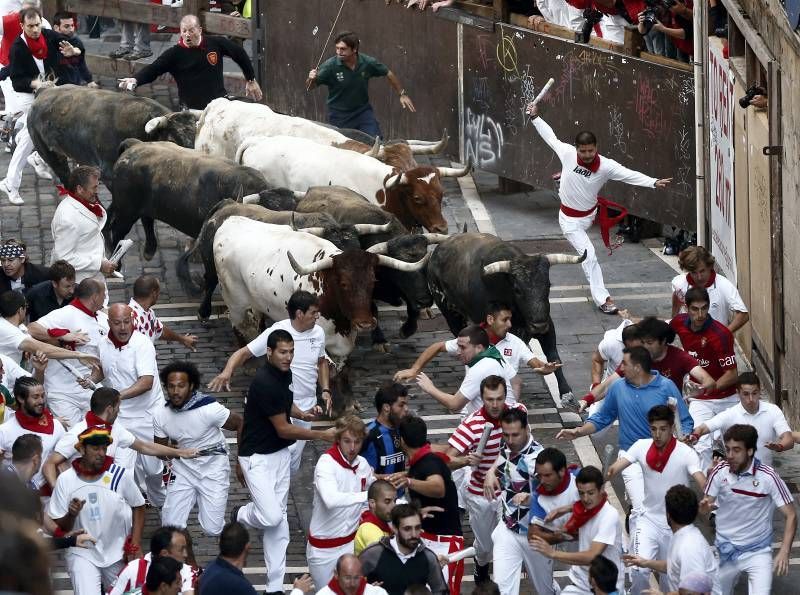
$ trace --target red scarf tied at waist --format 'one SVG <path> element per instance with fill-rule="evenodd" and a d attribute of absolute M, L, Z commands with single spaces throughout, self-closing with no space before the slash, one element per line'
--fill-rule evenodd
<path fill-rule="evenodd" d="M 54 428 L 54 419 L 52 414 L 46 407 L 40 417 L 26 415 L 21 409 L 15 411 L 15 416 L 18 423 L 21 427 L 31 432 L 45 434 L 53 434 Z"/>
<path fill-rule="evenodd" d="M 596 221 L 600 227 L 601 235 L 604 244 L 609 250 L 609 255 L 622 244 L 616 241 L 612 244 L 610 240 L 610 229 L 628 215 L 627 209 L 619 204 L 604 198 L 597 196 L 598 205 L 586 211 L 573 209 L 562 204 L 560 210 L 566 215 L 570 217 L 585 217 L 589 215 L 597 209 Z M 610 215 L 609 210 L 620 211 L 617 215 Z"/>
<path fill-rule="evenodd" d="M 565 532 L 572 534 L 577 534 L 580 528 L 595 516 L 596 516 L 606 503 L 607 497 L 604 492 L 598 505 L 591 509 L 587 509 L 580 500 L 576 501 L 573 505 L 572 514 L 570 518 L 567 522 L 564 527 Z"/>
<path fill-rule="evenodd" d="M 64 187 L 58 184 L 57 189 L 60 196 L 68 196 L 72 198 L 82 205 L 100 219 L 105 215 L 105 211 L 101 203 L 97 202 L 93 203 L 85 200 L 79 197 Z"/>
<path fill-rule="evenodd" d="M 360 524 L 369 523 L 376 525 L 380 529 L 385 533 L 390 534 L 394 533 L 391 526 L 385 521 L 376 516 L 371 510 L 367 510 L 362 513 L 360 520 Z"/>
<path fill-rule="evenodd" d="M 659 450 L 654 441 L 646 453 L 646 464 L 652 469 L 657 472 L 662 473 L 669 459 L 677 444 L 677 439 L 673 436 L 663 449 L 664 450 Z"/>
<path fill-rule="evenodd" d="M 45 60 L 48 55 L 48 50 L 47 41 L 43 33 L 36 39 L 30 37 L 25 33 L 23 32 L 24 39 L 33 57 L 40 60 Z"/>
<path fill-rule="evenodd" d="M 333 577 L 327 586 L 330 590 L 338 595 L 345 595 L 345 593 L 340 586 L 336 577 Z M 363 595 L 367 586 L 367 582 L 365 578 L 361 577 L 356 595 Z"/>

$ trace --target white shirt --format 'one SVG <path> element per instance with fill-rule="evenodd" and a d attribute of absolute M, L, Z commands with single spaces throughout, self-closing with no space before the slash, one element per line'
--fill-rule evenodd
<path fill-rule="evenodd" d="M 760 401 L 758 410 L 755 414 L 751 414 L 746 411 L 740 402 L 726 410 L 716 415 L 709 420 L 704 422 L 711 432 L 719 431 L 723 433 L 731 426 L 737 424 L 746 424 L 755 427 L 758 434 L 756 456 L 761 462 L 767 465 L 772 465 L 774 453 L 763 446 L 768 442 L 776 441 L 781 434 L 792 431 L 783 413 L 777 405 L 764 401 Z"/>
<path fill-rule="evenodd" d="M 32 374 L 20 367 L 16 361 L 6 355 L 0 354 L 0 361 L 2 364 L 3 371 L 0 377 L 0 381 L 9 391 L 13 393 L 13 388 L 17 379 L 21 377 L 30 377 Z"/>
<path fill-rule="evenodd" d="M 16 362 L 21 361 L 22 352 L 21 345 L 29 336 L 18 326 L 14 325 L 4 318 L 0 316 L 0 354 L 4 355 Z"/>
<path fill-rule="evenodd" d="M 672 535 L 667 557 L 667 578 L 669 591 L 678 591 L 681 579 L 696 571 L 713 578 L 713 593 L 719 593 L 720 591 L 717 560 L 711 547 L 697 527 L 692 524 L 681 528 Z"/>
<path fill-rule="evenodd" d="M 133 320 L 134 328 L 153 342 L 160 338 L 163 332 L 163 325 L 152 308 L 146 310 L 132 297 L 127 305 L 133 310 Z"/>
<path fill-rule="evenodd" d="M 136 580 L 139 574 L 140 559 L 135 559 L 126 565 L 124 569 L 121 571 L 113 588 L 107 595 L 124 595 L 136 586 Z M 195 572 L 191 566 L 184 563 L 181 567 L 180 573 L 182 586 L 181 585 L 181 593 L 195 590 L 194 587 L 196 576 Z M 147 570 L 152 560 L 152 553 L 148 552 L 143 558 L 147 564 Z"/>
<path fill-rule="evenodd" d="M 364 595 L 387 595 L 387 591 L 380 587 L 367 583 L 364 591 Z M 333 595 L 336 593 L 326 585 L 322 588 L 316 591 L 317 595 Z"/>
<path fill-rule="evenodd" d="M 129 457 L 125 456 L 125 452 L 132 446 L 136 439 L 134 435 L 129 431 L 117 419 L 112 426 L 111 435 L 113 442 L 107 449 L 107 455 L 115 459 L 115 463 L 126 468 L 129 464 Z M 69 462 L 76 458 L 79 454 L 75 448 L 75 444 L 78 442 L 78 436 L 89 426 L 84 418 L 79 422 L 75 423 L 58 441 L 53 450 L 61 455 Z"/>
<path fill-rule="evenodd" d="M 639 439 L 629 449 L 620 452 L 620 456 L 632 463 L 637 463 L 641 466 L 644 482 L 644 516 L 659 527 L 668 528 L 665 506 L 665 495 L 670 487 L 680 484 L 689 486 L 691 477 L 695 473 L 701 471 L 699 457 L 694 449 L 682 442 L 678 441 L 663 470 L 659 472 L 651 468 L 646 461 L 647 454 L 653 443 L 653 439 Z"/>
<path fill-rule="evenodd" d="M 503 357 L 504 360 L 513 370 L 515 376 L 517 374 L 520 366 L 527 366 L 528 362 L 535 357 L 529 347 L 517 336 L 508 331 L 505 336 L 494 345 Z M 452 339 L 445 342 L 446 353 L 457 354 L 458 350 L 457 339 Z"/>
<path fill-rule="evenodd" d="M 74 529 L 84 529 L 97 540 L 96 546 L 89 548 L 69 547 L 69 554 L 83 558 L 99 568 L 109 567 L 122 559 L 124 544 L 132 525 L 132 507 L 144 506 L 145 500 L 135 481 L 132 472 L 113 464 L 104 474 L 94 481 L 88 481 L 79 477 L 72 466 L 58 477 L 46 513 L 53 519 L 63 518 L 67 513 L 70 501 L 74 497 L 86 501 L 74 523 Z"/>
<path fill-rule="evenodd" d="M 128 388 L 144 376 L 150 376 L 154 379 L 151 389 L 135 397 L 122 400 L 118 417 L 131 432 L 142 440 L 152 441 L 152 418 L 155 409 L 164 402 L 158 372 L 155 349 L 152 342 L 138 331 L 134 331 L 127 344 L 118 349 L 113 344 L 109 336 L 103 337 L 98 346 L 99 354 L 105 376 L 102 384 L 120 391 Z"/>
<path fill-rule="evenodd" d="M 105 282 L 100 267 L 105 254 L 105 244 L 102 231 L 107 219 L 105 211 L 100 219 L 75 199 L 67 196 L 62 199 L 55 212 L 51 224 L 51 231 L 54 242 L 51 258 L 51 264 L 62 259 L 72 264 L 76 271 L 76 284 L 86 278 L 94 278 L 101 282 Z"/>
<path fill-rule="evenodd" d="M 228 419 L 231 412 L 217 401 L 209 404 L 185 411 L 177 411 L 170 406 L 160 405 L 156 410 L 153 419 L 154 436 L 158 438 L 169 438 L 176 442 L 179 448 L 194 448 L 201 449 L 225 443 L 225 437 L 221 429 Z M 219 454 L 215 454 L 191 459 L 173 459 L 173 466 L 176 473 L 182 473 L 199 481 L 205 478 L 217 479 L 224 474 L 226 482 L 229 468 L 229 457 Z"/>
<path fill-rule="evenodd" d="M 26 434 L 36 434 L 41 438 L 43 447 L 42 458 L 42 462 L 38 471 L 31 480 L 37 488 L 41 487 L 46 481 L 42 472 L 42 466 L 52 451 L 59 440 L 65 434 L 65 430 L 59 419 L 54 419 L 54 428 L 52 434 L 48 434 L 31 431 L 22 427 L 17 420 L 16 415 L 8 419 L 8 421 L 0 425 L 0 448 L 3 452 L 5 461 L 10 463 L 12 456 L 12 447 L 17 438 Z"/>
<path fill-rule="evenodd" d="M 458 390 L 468 401 L 461 411 L 462 417 L 473 413 L 482 407 L 482 401 L 480 391 L 480 384 L 487 376 L 496 375 L 504 378 L 506 382 L 506 403 L 511 404 L 517 403 L 510 381 L 515 374 L 513 369 L 507 364 L 502 365 L 495 359 L 484 357 L 473 366 L 468 367 L 464 378 Z"/>
<path fill-rule="evenodd" d="M 604 378 L 614 373 L 622 361 L 623 357 L 623 350 L 625 346 L 622 339 L 622 331 L 633 323 L 631 320 L 625 319 L 616 327 L 605 332 L 603 338 L 598 345 L 598 352 L 605 362 Z"/>
<path fill-rule="evenodd" d="M 536 5 L 546 21 L 578 32 L 582 28 L 583 22 L 582 11 L 570 5 L 564 0 L 536 0 Z"/>
<path fill-rule="evenodd" d="M 291 363 L 292 382 L 294 402 L 301 411 L 306 411 L 314 407 L 317 403 L 316 390 L 318 375 L 318 365 L 319 359 L 325 357 L 325 332 L 320 326 L 315 324 L 310 330 L 302 332 L 296 330 L 291 324 L 291 319 L 285 319 L 274 324 L 259 335 L 247 345 L 248 350 L 257 358 L 266 355 L 268 337 L 273 330 L 285 330 L 292 335 L 294 342 L 294 356 Z"/>
<path fill-rule="evenodd" d="M 355 471 L 344 467 L 326 452 L 321 455 L 316 465 L 314 473 L 314 494 L 312 515 L 309 527 L 309 535 L 318 538 L 327 539 L 345 537 L 355 533 L 359 525 L 361 513 L 366 507 L 368 489 L 375 479 L 372 469 L 362 456 L 357 456 L 353 464 Z"/>
<path fill-rule="evenodd" d="M 579 495 L 575 481 L 575 476 L 566 470 L 570 477 L 568 487 L 562 493 L 554 495 L 548 495 L 535 493 L 534 496 L 540 505 L 547 513 L 556 508 L 574 503 L 579 499 Z M 570 517 L 568 513 L 548 523 L 548 527 L 556 529 L 563 529 Z"/>
<path fill-rule="evenodd" d="M 772 468 L 754 460 L 749 470 L 739 474 L 732 472 L 727 461 L 718 464 L 709 475 L 706 487 L 705 494 L 716 498 L 717 509 L 716 522 L 716 530 L 717 540 L 728 542 L 736 546 L 747 546 L 770 540 L 773 532 L 773 515 L 775 508 L 794 502 L 793 498 L 787 486 Z"/>
<path fill-rule="evenodd" d="M 727 325 L 735 312 L 749 312 L 737 289 L 730 280 L 720 274 L 716 274 L 714 283 L 706 289 L 709 295 L 710 304 L 709 309 L 709 315 L 722 324 Z M 681 312 L 686 312 L 685 301 L 685 295 L 689 288 L 688 275 L 683 274 L 675 276 L 671 283 L 673 293 L 681 304 Z"/>
<path fill-rule="evenodd" d="M 601 554 L 617 566 L 619 573 L 617 587 L 619 591 L 623 593 L 625 572 L 621 559 L 622 545 L 622 533 L 619 515 L 611 503 L 606 501 L 601 510 L 579 529 L 578 546 L 578 551 L 585 551 L 589 550 L 593 542 L 603 543 L 607 546 Z M 570 581 L 583 592 L 591 593 L 588 574 L 588 566 L 572 565 L 569 574 Z"/>
<path fill-rule="evenodd" d="M 559 198 L 564 206 L 581 211 L 587 211 L 597 206 L 597 197 L 603 185 L 609 180 L 613 180 L 633 185 L 653 188 L 657 180 L 641 173 L 627 168 L 615 161 L 604 156 L 599 156 L 600 162 L 598 170 L 594 172 L 579 164 L 576 147 L 558 140 L 552 129 L 540 116 L 533 120 L 534 126 L 544 140 L 556 153 L 562 165 L 559 192 Z"/>

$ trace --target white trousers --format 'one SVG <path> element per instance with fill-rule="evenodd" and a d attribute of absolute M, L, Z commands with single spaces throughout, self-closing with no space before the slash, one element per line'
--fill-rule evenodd
<path fill-rule="evenodd" d="M 518 595 L 520 588 L 521 567 L 524 563 L 530 581 L 538 595 L 556 595 L 561 591 L 553 578 L 553 560 L 536 552 L 529 546 L 526 534 L 519 534 L 509 530 L 502 522 L 497 525 L 492 534 L 494 546 L 493 555 L 493 578 L 499 589 L 501 595 Z"/>
<path fill-rule="evenodd" d="M 46 398 L 47 405 L 51 412 L 56 416 L 66 420 L 70 427 L 83 420 L 90 407 L 90 402 L 88 398 L 84 403 L 77 403 L 74 398 L 70 398 L 62 397 L 57 393 L 52 394 L 48 393 Z M 77 390 L 83 391 L 78 385 Z M 59 365 L 54 361 L 55 365 Z"/>
<path fill-rule="evenodd" d="M 283 583 L 286 565 L 286 552 L 290 539 L 287 511 L 288 494 L 290 483 L 290 454 L 288 449 L 283 449 L 275 453 L 267 454 L 255 454 L 248 457 L 238 457 L 251 497 L 251 502 L 239 509 L 237 520 L 263 532 L 263 545 L 265 565 L 267 569 L 267 592 L 283 591 Z"/>
<path fill-rule="evenodd" d="M 739 397 L 735 394 L 721 399 L 710 400 L 698 399 L 691 399 L 689 403 L 689 411 L 694 421 L 694 427 L 697 427 L 709 420 L 716 415 L 739 403 Z M 700 438 L 694 447 L 700 459 L 701 470 L 706 473 L 711 464 L 712 457 L 714 436 L 711 434 L 706 434 Z"/>
<path fill-rule="evenodd" d="M 771 551 L 764 551 L 746 555 L 736 561 L 723 563 L 719 569 L 720 584 L 722 595 L 731 595 L 741 573 L 746 573 L 748 581 L 748 593 L 751 595 L 770 594 L 773 574 L 772 569 L 773 561 Z"/>
<path fill-rule="evenodd" d="M 668 526 L 657 524 L 644 514 L 637 519 L 636 532 L 632 534 L 632 551 L 642 558 L 654 560 L 666 560 L 672 536 L 672 532 Z M 651 570 L 646 568 L 631 567 L 631 585 L 630 594 L 638 595 L 649 588 Z M 662 591 L 667 592 L 668 588 L 666 573 L 661 573 L 659 580 Z"/>
<path fill-rule="evenodd" d="M 465 502 L 469 515 L 470 525 L 473 531 L 474 537 L 473 545 L 476 550 L 475 562 L 482 566 L 492 562 L 492 551 L 493 545 L 492 538 L 493 532 L 498 525 L 499 505 L 499 500 L 489 501 L 483 494 L 479 495 L 472 494 L 469 490 L 465 490 Z"/>
<path fill-rule="evenodd" d="M 161 513 L 162 525 L 174 525 L 182 528 L 186 527 L 189 514 L 196 504 L 198 508 L 198 520 L 205 534 L 215 536 L 220 534 L 225 522 L 225 512 L 227 501 L 229 485 L 229 467 L 225 466 L 223 470 L 207 475 L 198 481 L 181 473 L 176 473 L 175 480 L 166 488 L 166 496 Z"/>
<path fill-rule="evenodd" d="M 629 535 L 635 535 L 638 520 L 644 513 L 644 482 L 642 470 L 638 463 L 633 463 L 624 469 L 621 474 L 623 480 L 628 501 L 631 505 L 631 512 L 629 518 Z M 619 457 L 622 457 L 625 451 L 620 450 Z"/>
<path fill-rule="evenodd" d="M 584 217 L 569 217 L 559 210 L 559 223 L 562 233 L 579 255 L 586 251 L 588 255 L 581 265 L 589 285 L 593 300 L 597 306 L 602 305 L 610 295 L 605 286 L 602 272 L 592 243 L 587 232 L 594 222 L 596 211 Z"/>
<path fill-rule="evenodd" d="M 9 115 L 13 115 L 18 112 L 25 110 L 26 102 L 28 106 L 32 101 L 32 97 L 30 100 L 27 96 L 32 94 L 27 94 L 19 93 L 13 89 L 13 84 L 10 76 L 0 82 L 0 90 L 2 90 L 5 102 L 5 112 Z"/>
<path fill-rule="evenodd" d="M 34 147 L 27 128 L 27 111 L 28 107 L 25 108 L 26 113 L 22 116 L 18 122 L 22 126 L 16 136 L 16 146 L 10 160 L 6 176 L 7 185 L 12 189 L 18 190 L 21 185 L 23 171 L 26 165 L 27 159 L 33 151 Z"/>
<path fill-rule="evenodd" d="M 121 560 L 107 567 L 99 568 L 87 559 L 68 552 L 65 557 L 70 578 L 72 583 L 74 595 L 96 595 L 107 592 L 114 584 L 124 565 Z"/>
<path fill-rule="evenodd" d="M 164 505 L 166 494 L 166 489 L 163 482 L 163 473 L 164 463 L 159 458 L 142 454 L 130 449 L 130 468 L 134 470 L 134 475 L 137 485 L 146 492 L 149 501 L 153 506 L 160 508 Z M 138 439 L 147 442 L 154 442 L 152 416 L 144 415 L 140 418 L 125 417 L 119 416 L 118 421 Z"/>
<path fill-rule="evenodd" d="M 289 446 L 289 450 L 291 457 L 290 472 L 293 477 L 299 470 L 301 465 L 303 452 L 307 441 L 305 440 L 296 440 L 293 444 Z M 292 418 L 292 424 L 303 428 L 310 429 L 312 426 L 311 422 L 296 419 Z"/>
<path fill-rule="evenodd" d="M 329 548 L 319 548 L 307 543 L 306 550 L 306 554 L 309 571 L 317 590 L 321 589 L 327 585 L 333 577 L 337 561 L 342 555 L 354 553 L 354 539 L 348 543 L 340 546 Z"/>

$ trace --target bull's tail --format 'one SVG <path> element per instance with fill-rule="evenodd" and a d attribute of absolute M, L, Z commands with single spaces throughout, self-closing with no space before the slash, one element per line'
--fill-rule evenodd
<path fill-rule="evenodd" d="M 243 141 L 237 149 L 234 160 L 236 164 L 242 165 L 242 159 L 245 152 L 251 145 L 254 140 L 255 139 L 249 138 Z"/>
<path fill-rule="evenodd" d="M 126 151 L 130 148 L 142 142 L 140 139 L 132 138 L 127 138 L 120 143 L 118 147 L 118 151 L 117 156 L 120 157 Z"/>

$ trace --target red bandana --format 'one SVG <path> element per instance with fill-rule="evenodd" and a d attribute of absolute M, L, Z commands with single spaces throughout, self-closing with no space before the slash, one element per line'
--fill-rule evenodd
<path fill-rule="evenodd" d="M 570 476 L 571 478 L 570 467 L 565 470 L 564 476 L 558 486 L 557 486 L 552 490 L 547 490 L 541 482 L 537 487 L 536 490 L 538 494 L 549 496 L 554 496 L 563 493 L 568 487 L 570 483 Z"/>
<path fill-rule="evenodd" d="M 450 462 L 450 457 L 446 453 L 442 452 L 432 451 L 430 443 L 427 443 L 416 452 L 413 457 L 409 458 L 408 465 L 410 467 L 412 466 L 427 454 L 433 454 L 439 458 L 446 463 Z"/>
<path fill-rule="evenodd" d="M 85 416 L 85 420 L 87 424 L 87 427 L 92 427 L 105 428 L 111 431 L 113 424 L 101 418 L 95 414 L 91 411 L 88 411 Z"/>
<path fill-rule="evenodd" d="M 191 47 L 187 45 L 182 37 L 180 37 L 178 43 L 179 46 L 185 49 L 194 50 L 204 50 L 206 47 L 206 41 L 205 37 L 201 37 L 200 45 Z"/>
<path fill-rule="evenodd" d="M 479 326 L 485 330 L 488 336 L 491 345 L 495 345 L 502 339 L 496 335 L 491 329 L 486 322 L 482 322 Z"/>
<path fill-rule="evenodd" d="M 108 337 L 116 349 L 120 350 L 129 343 L 131 337 L 127 341 L 123 342 L 119 341 L 116 337 L 113 332 L 109 332 Z"/>
<path fill-rule="evenodd" d="M 573 505 L 572 514 L 564 527 L 565 532 L 572 534 L 577 534 L 579 529 L 595 516 L 603 507 L 607 499 L 605 492 L 600 502 L 597 506 L 591 509 L 586 509 L 580 500 L 576 501 Z"/>
<path fill-rule="evenodd" d="M 31 38 L 27 34 L 23 32 L 24 38 L 30 51 L 34 58 L 41 60 L 45 60 L 48 55 L 48 48 L 45 36 L 42 34 L 36 39 Z"/>
<path fill-rule="evenodd" d="M 369 523 L 376 525 L 379 528 L 385 533 L 389 534 L 393 533 L 393 531 L 389 524 L 378 517 L 370 510 L 367 510 L 362 513 L 360 520 L 360 524 Z"/>
<path fill-rule="evenodd" d="M 77 298 L 73 298 L 69 304 L 92 318 L 97 319 L 97 315 L 96 312 L 92 312 Z"/>
<path fill-rule="evenodd" d="M 712 270 L 706 283 L 704 286 L 706 288 L 712 287 L 714 285 L 716 277 L 716 271 Z M 692 287 L 696 285 L 691 275 L 687 273 L 686 277 L 687 281 L 689 287 Z"/>
<path fill-rule="evenodd" d="M 52 413 L 45 407 L 41 416 L 37 417 L 27 415 L 20 409 L 15 412 L 16 419 L 21 427 L 34 433 L 49 434 L 53 434 L 54 428 L 54 419 Z"/>
<path fill-rule="evenodd" d="M 77 458 L 72 461 L 72 466 L 79 476 L 95 476 L 106 472 L 114 462 L 114 458 L 106 455 L 102 469 L 98 472 L 87 470 L 82 464 L 82 457 Z"/>
<path fill-rule="evenodd" d="M 338 595 L 344 595 L 344 592 L 341 588 L 336 577 L 333 577 L 327 586 L 330 590 Z M 355 595 L 362 595 L 365 591 L 367 583 L 366 579 L 363 576 L 360 581 L 358 589 Z"/>
<path fill-rule="evenodd" d="M 345 459 L 340 450 L 338 446 L 335 444 L 325 452 L 329 455 L 342 467 L 351 471 L 355 474 L 358 468 L 358 464 L 352 465 Z"/>
<path fill-rule="evenodd" d="M 581 160 L 579 156 L 577 158 L 577 165 L 584 168 L 589 169 L 591 172 L 596 173 L 600 166 L 600 157 L 598 152 L 591 163 L 587 165 Z"/>
<path fill-rule="evenodd" d="M 105 210 L 100 202 L 91 203 L 77 196 L 59 184 L 57 188 L 60 196 L 69 196 L 85 207 L 100 219 L 104 216 Z"/>
<path fill-rule="evenodd" d="M 656 446 L 655 442 L 652 443 L 646 454 L 646 462 L 649 467 L 655 471 L 662 473 L 672 453 L 676 447 L 677 439 L 673 436 L 666 445 L 663 450 L 659 450 Z"/>

